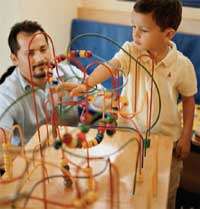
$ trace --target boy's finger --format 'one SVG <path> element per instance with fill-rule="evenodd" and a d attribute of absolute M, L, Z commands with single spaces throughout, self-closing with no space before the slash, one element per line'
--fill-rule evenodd
<path fill-rule="evenodd" d="M 77 84 L 68 82 L 66 82 L 62 84 L 62 87 L 63 89 L 68 91 L 73 89 L 77 87 Z"/>

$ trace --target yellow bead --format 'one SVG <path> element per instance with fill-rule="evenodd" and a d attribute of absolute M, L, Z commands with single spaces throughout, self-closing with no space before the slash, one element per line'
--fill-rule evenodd
<path fill-rule="evenodd" d="M 88 148 L 88 146 L 87 142 L 82 142 L 82 147 L 84 148 Z"/>
<path fill-rule="evenodd" d="M 80 58 L 81 57 L 85 57 L 85 50 L 80 50 L 79 53 Z"/>
<path fill-rule="evenodd" d="M 83 202 L 79 199 L 75 199 L 77 200 L 74 200 L 73 204 L 75 208 L 80 209 L 83 207 Z"/>
<path fill-rule="evenodd" d="M 92 140 L 93 146 L 96 146 L 98 143 L 96 139 L 94 139 Z"/>
<path fill-rule="evenodd" d="M 91 141 L 89 141 L 88 144 L 89 147 L 92 147 L 93 146 L 93 142 Z"/>
<path fill-rule="evenodd" d="M 88 191 L 84 197 L 85 200 L 90 204 L 96 201 L 98 196 L 97 197 L 97 193 L 93 191 L 89 191 L 89 193 Z"/>
<path fill-rule="evenodd" d="M 120 98 L 120 102 L 124 105 L 128 105 L 128 101 L 126 97 L 122 96 Z"/>
<path fill-rule="evenodd" d="M 73 138 L 69 146 L 69 147 L 74 148 L 76 148 L 78 142 L 76 138 Z"/>
<path fill-rule="evenodd" d="M 61 167 L 63 167 L 67 165 L 68 165 L 69 162 L 68 159 L 64 158 L 65 159 L 62 159 L 60 163 Z"/>
<path fill-rule="evenodd" d="M 88 180 L 88 189 L 90 190 L 94 190 L 95 188 L 95 182 L 93 177 L 90 177 Z"/>
<path fill-rule="evenodd" d="M 142 183 L 144 181 L 144 177 L 143 172 L 142 172 L 138 174 L 136 180 L 138 183 Z"/>

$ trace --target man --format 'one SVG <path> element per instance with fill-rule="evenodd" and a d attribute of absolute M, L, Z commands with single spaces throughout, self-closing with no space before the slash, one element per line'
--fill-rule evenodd
<path fill-rule="evenodd" d="M 81 76 L 79 70 L 74 66 L 63 64 L 59 65 L 58 74 L 48 66 L 52 62 L 52 58 L 47 36 L 44 33 L 44 29 L 36 22 L 26 20 L 16 24 L 12 27 L 8 39 L 11 54 L 10 56 L 13 63 L 16 67 L 12 73 L 0 86 L 0 148 L 5 138 L 8 138 L 14 124 L 16 124 L 20 126 L 24 134 L 25 142 L 29 141 L 39 126 L 53 120 L 56 122 L 52 116 L 53 110 L 51 103 L 53 98 L 49 96 L 49 90 L 51 86 L 60 83 L 60 76 L 64 76 L 68 80 L 71 78 L 75 82 L 79 81 L 75 77 L 75 75 Z M 66 111 L 64 117 L 64 123 L 67 125 L 77 125 L 79 120 L 78 112 L 76 106 L 69 106 Z M 20 145 L 19 135 L 19 131 L 15 130 L 12 138 L 11 143 L 15 145 Z M 0 166 L 3 160 L 1 150 L 0 153 Z"/>

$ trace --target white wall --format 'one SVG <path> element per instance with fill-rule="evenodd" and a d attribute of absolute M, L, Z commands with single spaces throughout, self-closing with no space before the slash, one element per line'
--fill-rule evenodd
<path fill-rule="evenodd" d="M 49 34 L 53 38 L 57 53 L 63 53 L 66 48 L 69 39 L 70 31 L 71 20 L 76 17 L 76 11 L 79 0 L 19 0 L 0 0 L 1 5 L 0 10 L 0 23 L 1 27 L 0 32 L 0 74 L 2 74 L 11 63 L 9 59 L 9 54 L 10 54 L 7 42 L 7 38 L 11 27 L 14 23 L 27 19 L 35 20 L 39 22 Z"/>
<path fill-rule="evenodd" d="M 133 2 L 122 1 L 116 0 L 100 0 L 102 1 L 96 0 L 80 0 L 80 5 L 83 7 L 99 9 L 107 10 L 122 11 L 130 12 L 131 11 L 133 6 Z M 183 17 L 182 22 L 179 28 L 179 31 L 183 32 L 196 34 L 200 34 L 200 8 L 183 7 Z"/>
<path fill-rule="evenodd" d="M 80 6 L 82 6 L 92 8 L 101 9 L 110 10 L 127 11 L 131 11 L 133 4 L 132 2 L 128 2 L 124 1 L 126 2 L 115 0 L 80 0 Z"/>

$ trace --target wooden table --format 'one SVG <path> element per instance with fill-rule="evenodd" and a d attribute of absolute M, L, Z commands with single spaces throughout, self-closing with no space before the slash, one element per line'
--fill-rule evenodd
<path fill-rule="evenodd" d="M 143 174 L 143 182 L 137 181 L 136 186 L 135 195 L 132 194 L 137 155 L 138 147 L 136 140 L 131 140 L 136 134 L 132 132 L 123 131 L 119 131 L 112 137 L 105 137 L 102 143 L 89 149 L 89 156 L 105 156 L 114 153 L 110 158 L 111 163 L 117 167 L 119 174 L 119 192 L 117 192 L 116 176 L 116 172 L 112 171 L 113 187 L 112 192 L 113 202 L 110 201 L 111 196 L 109 170 L 108 166 L 103 172 L 107 161 L 97 160 L 90 161 L 90 165 L 93 169 L 93 174 L 101 172 L 103 173 L 94 178 L 97 183 L 98 198 L 92 205 L 83 208 L 106 209 L 114 208 L 139 209 L 167 209 L 167 199 L 172 151 L 172 140 L 165 136 L 151 136 L 151 146 L 147 151 L 146 156 L 144 159 L 144 166 L 142 170 Z M 40 161 L 35 161 L 34 167 L 30 161 L 29 174 L 29 179 L 27 174 L 22 178 L 23 180 L 5 184 L 0 183 L 0 208 L 3 209 L 11 208 L 11 204 L 6 204 L 2 205 L 2 201 L 15 195 L 18 188 L 23 185 L 20 194 L 27 194 L 38 182 L 38 185 L 33 192 L 31 196 L 43 198 L 44 184 L 39 184 L 39 180 L 43 178 L 43 168 Z M 64 208 L 63 205 L 70 205 L 76 196 L 75 183 L 73 185 L 72 189 L 67 189 L 64 185 L 62 176 L 56 178 L 52 178 L 46 181 L 46 192 L 49 203 L 47 208 L 50 209 Z M 45 161 L 58 166 L 61 158 L 61 150 L 56 150 L 51 146 L 44 149 Z M 13 177 L 20 175 L 24 169 L 25 165 L 25 160 L 21 157 L 17 157 L 13 164 Z M 45 163 L 45 167 L 49 176 L 62 175 L 62 172 L 56 167 L 49 164 Z M 39 209 L 45 208 L 42 202 L 30 198 L 25 208 L 35 208 Z M 66 148 L 65 150 L 78 155 L 86 156 L 86 149 L 74 149 Z M 77 164 L 83 166 L 83 159 L 67 154 L 66 155 L 69 159 Z M 37 138 L 37 134 L 26 147 L 26 150 L 28 150 L 38 143 Z M 97 130 L 93 130 L 88 133 L 88 138 L 95 136 Z M 40 130 L 44 140 L 46 136 L 45 126 Z M 81 189 L 84 190 L 85 185 L 85 180 L 79 179 L 81 185 Z M 16 205 L 23 205 L 24 199 L 16 201 Z M 76 169 L 70 166 L 72 175 L 76 174 Z M 40 153 L 38 152 L 35 156 L 40 160 Z M 56 206 L 52 203 L 55 202 L 60 203 L 60 206 Z M 129 143 L 123 149 L 121 147 L 127 143 Z M 119 202 L 117 198 L 117 194 L 119 194 Z M 74 129 L 69 129 L 71 133 Z M 27 153 L 27 156 L 33 156 Z M 116 153 L 115 152 L 120 149 L 121 150 Z M 15 207 L 19 208 L 23 207 Z"/>

